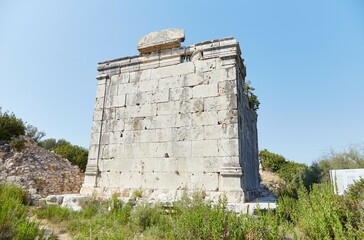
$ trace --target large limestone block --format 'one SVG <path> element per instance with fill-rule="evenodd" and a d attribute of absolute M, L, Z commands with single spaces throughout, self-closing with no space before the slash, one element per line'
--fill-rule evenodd
<path fill-rule="evenodd" d="M 195 66 L 193 62 L 184 62 L 186 63 L 181 63 L 176 65 L 164 67 L 157 68 L 152 70 L 151 75 L 151 79 L 159 79 L 175 77 L 195 72 Z M 162 87 L 161 84 L 160 87 Z"/>
<path fill-rule="evenodd" d="M 218 154 L 217 140 L 205 140 L 203 141 L 193 141 L 192 144 L 192 156 L 200 157 L 211 156 L 217 156 Z"/>
<path fill-rule="evenodd" d="M 63 201 L 61 206 L 64 207 L 71 209 L 75 211 L 79 211 L 83 208 L 80 205 L 81 200 L 85 199 L 86 197 L 82 195 L 78 194 L 66 194 L 64 195 L 63 196 Z"/>
<path fill-rule="evenodd" d="M 200 85 L 193 87 L 193 97 L 195 98 L 208 97 L 217 96 L 218 94 L 218 85 L 215 83 L 211 83 L 207 85 Z"/>
<path fill-rule="evenodd" d="M 237 98 L 235 94 L 226 94 L 228 95 L 224 95 L 216 97 L 212 97 L 204 98 L 204 110 L 208 111 L 213 110 L 232 110 L 237 109 Z"/>
<path fill-rule="evenodd" d="M 138 49 L 141 54 L 150 53 L 154 51 L 162 50 L 163 49 L 179 47 L 181 42 L 183 42 L 185 38 L 184 30 L 182 29 L 167 29 L 156 32 L 153 32 L 148 34 L 144 36 L 138 41 L 137 46 Z"/>
<path fill-rule="evenodd" d="M 194 126 L 211 125 L 217 125 L 218 123 L 218 113 L 215 111 L 205 111 L 203 112 L 198 112 L 193 114 L 193 117 L 192 122 Z"/>

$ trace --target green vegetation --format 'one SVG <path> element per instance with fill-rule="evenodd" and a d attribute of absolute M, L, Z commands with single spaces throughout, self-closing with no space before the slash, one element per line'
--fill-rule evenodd
<path fill-rule="evenodd" d="M 141 189 L 137 189 L 133 192 L 133 196 L 136 197 L 141 198 L 143 193 L 143 190 Z"/>
<path fill-rule="evenodd" d="M 15 151 L 20 151 L 24 148 L 25 144 L 25 140 L 17 138 L 13 138 L 10 142 L 10 144 L 11 148 L 17 150 Z"/>
<path fill-rule="evenodd" d="M 30 137 L 31 138 L 36 142 L 38 142 L 45 136 L 45 132 L 41 131 L 38 130 L 38 128 L 29 124 L 28 124 L 25 129 L 25 135 Z"/>
<path fill-rule="evenodd" d="M 61 139 L 57 140 L 52 138 L 50 139 L 46 139 L 42 141 L 39 142 L 39 145 L 62 156 L 64 158 L 68 159 L 72 164 L 76 165 L 83 171 L 85 171 L 87 163 L 88 157 L 88 151 L 85 149 L 79 146 L 75 145 L 73 145 L 69 142 L 63 139 Z"/>
<path fill-rule="evenodd" d="M 58 140 L 51 138 L 40 141 L 45 135 L 44 131 L 39 131 L 37 127 L 27 124 L 21 119 L 16 117 L 14 113 L 2 112 L 1 107 L 0 108 L 0 142 L 10 143 L 10 145 L 13 149 L 17 151 L 21 151 L 25 145 L 25 141 L 18 136 L 25 135 L 31 138 L 36 142 L 42 147 L 55 152 L 56 153 L 69 160 L 72 164 L 76 165 L 83 171 L 85 171 L 87 163 L 88 155 L 88 151 L 80 146 L 73 145 L 69 142 L 63 139 Z"/>
<path fill-rule="evenodd" d="M 266 149 L 259 151 L 259 155 L 263 170 L 269 171 L 277 173 L 279 171 L 282 166 L 282 165 L 286 163 L 286 159 L 281 155 L 277 154 L 271 152 Z"/>
<path fill-rule="evenodd" d="M 87 161 L 88 157 L 88 151 L 85 149 L 81 147 L 74 145 L 63 145 L 52 149 L 52 150 L 63 157 L 64 158 L 68 159 L 71 163 L 78 166 L 82 171 L 86 170 Z"/>
<path fill-rule="evenodd" d="M 256 89 L 253 87 L 252 87 L 251 83 L 248 79 L 245 83 L 244 88 L 244 92 L 248 100 L 249 106 L 251 108 L 256 111 L 259 109 L 260 102 L 259 101 L 257 95 L 256 95 L 252 92 Z"/>
<path fill-rule="evenodd" d="M 0 108 L 0 142 L 2 141 L 9 142 L 12 138 L 16 138 L 20 135 L 24 135 L 25 133 L 25 127 L 24 122 L 20 119 L 16 117 L 14 113 L 9 113 L 8 111 L 4 112 L 2 112 L 1 106 Z"/>
<path fill-rule="evenodd" d="M 298 163 L 291 161 L 287 160 L 286 158 L 281 155 L 273 153 L 265 149 L 260 151 L 259 156 L 263 169 L 263 170 L 270 171 L 277 174 L 281 178 L 286 182 L 285 187 L 289 189 L 292 188 L 296 188 L 299 180 L 303 178 L 305 179 L 305 175 L 307 167 L 305 164 Z M 305 182 L 305 186 L 310 186 L 315 182 L 308 178 Z"/>
<path fill-rule="evenodd" d="M 263 170 L 271 171 L 278 174 L 278 176 L 284 180 L 286 184 L 285 188 L 292 189 L 297 188 L 298 181 L 302 179 L 304 184 L 308 189 L 315 183 L 324 183 L 330 181 L 329 170 L 336 169 L 364 168 L 364 148 L 361 146 L 351 146 L 347 149 L 340 152 L 331 151 L 327 154 L 320 158 L 318 162 L 314 162 L 309 166 L 303 164 L 290 161 L 281 155 L 269 151 L 265 149 L 260 151 L 259 155 Z"/>
<path fill-rule="evenodd" d="M 38 218 L 46 219 L 63 227 L 76 239 L 133 239 L 137 238 L 146 239 L 364 239 L 364 214 L 360 204 L 364 201 L 364 180 L 361 180 L 350 188 L 347 194 L 343 196 L 335 195 L 331 184 L 327 183 L 313 185 L 310 192 L 300 183 L 297 192 L 297 198 L 292 197 L 288 194 L 280 195 L 277 210 L 259 211 L 254 216 L 242 214 L 238 215 L 234 212 L 227 210 L 226 199 L 220 199 L 216 205 L 205 202 L 203 193 L 195 193 L 191 198 L 186 195 L 172 206 L 165 206 L 158 204 L 153 205 L 141 204 L 134 207 L 129 203 L 124 204 L 114 195 L 110 200 L 100 201 L 91 198 L 85 201 L 83 210 L 76 212 L 56 206 L 43 207 L 34 212 Z"/>
<path fill-rule="evenodd" d="M 9 142 L 10 140 L 18 138 L 20 135 L 24 135 L 28 136 L 34 140 L 36 142 L 37 142 L 46 134 L 42 131 L 40 131 L 35 127 L 29 124 L 27 126 L 26 123 L 21 119 L 16 117 L 14 113 L 9 113 L 8 111 L 2 112 L 1 106 L 0 108 L 0 141 Z"/>
<path fill-rule="evenodd" d="M 346 150 L 340 151 L 336 151 L 332 150 L 327 154 L 322 157 L 315 165 L 316 169 L 320 174 L 319 178 L 320 178 L 321 182 L 328 181 L 329 179 L 329 169 L 339 169 L 360 168 L 364 168 L 364 147 L 359 145 L 356 146 L 349 146 Z"/>
<path fill-rule="evenodd" d="M 27 239 L 32 240 L 37 238 L 42 239 L 44 234 L 44 230 L 40 229 L 37 223 L 32 222 L 27 219 L 27 210 L 25 205 L 23 204 L 25 200 L 25 196 L 21 189 L 12 185 L 0 185 L 0 239 L 18 239 L 25 240 Z"/>

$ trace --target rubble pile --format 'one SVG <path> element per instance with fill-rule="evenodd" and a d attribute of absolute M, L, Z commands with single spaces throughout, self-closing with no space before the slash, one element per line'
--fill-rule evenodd
<path fill-rule="evenodd" d="M 63 158 L 57 154 L 47 150 L 39 146 L 30 138 L 26 137 L 22 137 L 25 143 L 23 148 L 18 151 L 12 148 L 7 144 L 0 145 L 0 184 L 7 183 L 12 183 L 17 185 L 29 193 L 31 199 L 36 200 L 51 194 L 78 193 L 83 183 L 84 177 L 84 173 L 76 166 L 72 165 L 68 160 Z"/>

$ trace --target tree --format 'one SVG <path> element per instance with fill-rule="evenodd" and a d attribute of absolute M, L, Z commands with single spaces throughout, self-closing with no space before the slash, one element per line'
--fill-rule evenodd
<path fill-rule="evenodd" d="M 45 132 L 41 131 L 38 130 L 38 128 L 32 125 L 28 124 L 25 129 L 25 135 L 29 136 L 31 138 L 36 142 L 38 142 L 45 136 Z"/>
<path fill-rule="evenodd" d="M 300 179 L 303 178 L 305 171 L 307 167 L 305 164 L 293 162 L 294 161 L 285 161 L 287 162 L 283 163 L 278 171 L 278 173 L 279 177 L 283 179 L 287 184 L 293 184 L 297 185 L 298 184 Z"/>
<path fill-rule="evenodd" d="M 320 177 L 320 182 L 330 181 L 329 170 L 340 169 L 363 168 L 364 168 L 364 150 L 363 146 L 349 146 L 346 150 L 339 152 L 332 150 L 330 152 L 319 159 L 318 166 L 321 172 Z"/>
<path fill-rule="evenodd" d="M 281 155 L 274 153 L 271 152 L 266 149 L 260 151 L 259 156 L 263 169 L 264 170 L 266 170 L 277 173 L 281 167 L 282 165 L 286 163 L 286 159 Z"/>
<path fill-rule="evenodd" d="M 80 146 L 74 145 L 64 139 L 61 139 L 57 140 L 53 138 L 49 138 L 51 139 L 46 139 L 38 143 L 40 146 L 48 150 L 53 151 L 58 154 L 64 158 L 68 159 L 71 163 L 71 164 L 76 165 L 83 171 L 85 171 L 87 163 L 88 155 L 88 151 Z"/>
<path fill-rule="evenodd" d="M 48 150 L 52 150 L 50 149 L 57 147 L 57 140 L 53 138 L 48 138 L 50 139 L 46 139 L 39 142 L 38 145 Z"/>
<path fill-rule="evenodd" d="M 87 170 L 86 169 L 87 162 L 88 156 L 88 151 L 82 147 L 70 144 L 63 144 L 61 145 L 56 147 L 51 150 L 54 151 L 54 152 L 69 160 L 72 164 L 79 166 L 79 168 L 83 171 Z"/>
<path fill-rule="evenodd" d="M 287 187 L 291 189 L 297 188 L 301 179 L 303 180 L 304 185 L 308 188 L 314 183 L 318 182 L 319 173 L 315 167 L 309 167 L 305 164 L 295 162 L 287 160 L 284 156 L 271 152 L 266 149 L 260 151 L 259 155 L 263 170 L 267 170 L 272 172 L 277 173 L 280 178 L 285 181 Z"/>
<path fill-rule="evenodd" d="M 320 183 L 321 181 L 322 174 L 322 170 L 317 162 L 315 162 L 305 169 L 303 177 L 303 181 L 304 185 L 308 188 L 312 186 L 312 185 L 316 183 Z"/>
<path fill-rule="evenodd" d="M 16 117 L 14 113 L 9 113 L 8 111 L 4 112 L 3 113 L 0 106 L 0 141 L 2 141 L 9 142 L 12 138 L 16 138 L 20 135 L 24 135 L 25 133 L 25 125 L 22 119 Z"/>
<path fill-rule="evenodd" d="M 64 139 L 61 139 L 57 140 L 53 138 L 49 138 L 51 139 L 46 139 L 39 142 L 38 144 L 42 147 L 48 150 L 52 150 L 57 147 L 64 145 L 72 145 L 72 144 Z"/>
<path fill-rule="evenodd" d="M 59 139 L 56 144 L 57 148 L 58 147 L 65 145 L 72 145 L 72 144 L 64 139 Z"/>

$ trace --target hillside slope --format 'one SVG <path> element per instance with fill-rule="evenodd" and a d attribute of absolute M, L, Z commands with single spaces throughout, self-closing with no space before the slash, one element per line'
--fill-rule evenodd
<path fill-rule="evenodd" d="M 40 147 L 31 139 L 24 136 L 25 145 L 19 152 L 13 149 L 7 144 L 0 145 L 0 183 L 13 183 L 19 186 L 23 189 L 27 191 L 32 199 L 38 199 L 46 196 L 50 194 L 79 193 L 84 177 L 84 173 L 76 166 L 72 165 L 68 160 L 63 158 L 57 154 Z"/>

